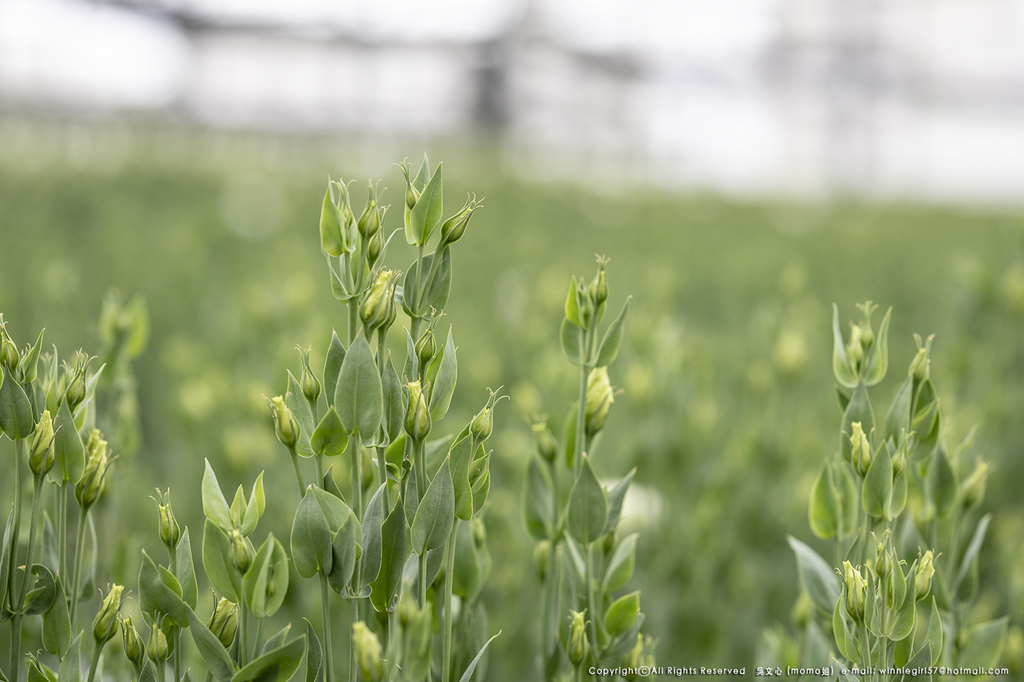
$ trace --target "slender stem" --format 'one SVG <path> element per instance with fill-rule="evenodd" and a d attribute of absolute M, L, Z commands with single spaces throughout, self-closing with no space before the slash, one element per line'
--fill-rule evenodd
<path fill-rule="evenodd" d="M 323 486 L 324 475 L 323 460 L 323 456 L 318 454 L 315 458 L 317 480 L 315 481 L 315 485 L 322 488 Z"/>
<path fill-rule="evenodd" d="M 25 570 L 22 575 L 20 588 L 15 599 L 15 604 L 20 605 L 24 599 L 28 582 L 29 575 L 33 564 L 33 556 L 34 552 L 40 513 L 42 492 L 42 476 L 33 476 L 31 524 L 29 534 L 28 553 L 25 562 Z"/>
<path fill-rule="evenodd" d="M 302 474 L 298 456 L 295 447 L 288 447 L 290 455 L 292 461 L 297 483 L 298 484 L 300 499 L 305 495 L 305 488 L 304 479 Z"/>
<path fill-rule="evenodd" d="M 426 604 L 426 594 L 427 590 L 426 577 L 426 552 L 424 552 L 418 556 L 419 562 L 419 605 L 422 609 Z"/>
<path fill-rule="evenodd" d="M 258 618 L 256 622 L 256 631 L 252 649 L 251 660 L 253 660 L 257 657 L 260 647 L 263 634 L 264 620 L 263 618 Z"/>
<path fill-rule="evenodd" d="M 248 611 L 246 607 L 244 595 L 239 602 L 239 622 L 238 626 L 239 648 L 239 666 L 244 667 L 248 661 Z"/>
<path fill-rule="evenodd" d="M 583 664 L 582 662 L 575 667 L 575 682 L 582 682 L 583 678 Z"/>
<path fill-rule="evenodd" d="M 62 578 L 66 577 L 65 569 L 66 563 L 66 547 L 67 543 L 66 532 L 67 501 L 68 487 L 62 484 L 59 488 L 57 494 L 57 527 L 56 532 L 58 547 L 58 564 L 57 569 L 58 573 Z"/>
<path fill-rule="evenodd" d="M 444 657 L 442 663 L 442 682 L 449 682 L 450 678 L 453 616 L 452 611 L 452 595 L 456 538 L 457 531 L 460 520 L 457 516 L 454 520 L 448 544 L 446 548 L 445 602 Z"/>
<path fill-rule="evenodd" d="M 328 583 L 326 575 L 321 570 L 320 575 L 320 583 L 324 647 L 324 678 L 325 682 L 333 682 L 333 643 L 331 631 L 331 621 L 329 600 Z"/>
<path fill-rule="evenodd" d="M 413 448 L 414 460 L 413 464 L 416 471 L 416 480 L 418 500 L 422 501 L 428 484 L 429 483 L 426 470 L 425 461 L 424 443 L 421 441 L 414 441 Z"/>
<path fill-rule="evenodd" d="M 598 616 L 598 611 L 596 607 L 596 600 L 593 585 L 594 581 L 593 556 L 593 543 L 588 544 L 585 559 L 585 580 L 586 584 L 585 588 L 591 635 L 591 646 L 595 665 L 600 665 L 600 658 L 598 655 L 599 648 L 597 620 Z"/>
<path fill-rule="evenodd" d="M 949 556 L 947 560 L 947 568 L 946 575 L 955 577 L 959 570 L 959 550 L 960 538 L 962 531 L 964 513 L 961 509 L 956 516 L 950 547 Z"/>
<path fill-rule="evenodd" d="M 582 466 L 582 457 L 586 415 L 586 396 L 588 376 L 591 368 L 589 364 L 585 362 L 581 365 L 580 382 L 578 397 L 576 432 L 574 442 L 573 464 L 574 468 L 574 477 L 578 479 Z M 580 354 L 582 359 L 587 345 L 586 337 L 590 334 L 585 330 L 580 338 Z"/>
<path fill-rule="evenodd" d="M 172 640 L 172 662 L 174 673 L 174 682 L 180 682 L 182 677 L 181 664 L 181 653 L 180 649 L 181 643 L 181 628 L 174 627 L 171 632 Z"/>
<path fill-rule="evenodd" d="M 70 619 L 72 627 L 71 632 L 77 632 L 77 609 L 81 584 L 81 578 L 82 566 L 84 559 L 84 539 L 88 510 L 82 508 L 79 515 L 78 530 L 76 537 L 72 589 L 70 595 Z"/>
<path fill-rule="evenodd" d="M 351 450 L 352 503 L 352 508 L 360 522 L 363 516 L 362 495 L 362 447 L 359 434 L 357 432 L 353 437 L 354 441 Z"/>
<path fill-rule="evenodd" d="M 106 642 L 97 644 L 94 651 L 88 675 L 87 682 L 93 682 L 95 674 L 103 647 Z"/>
<path fill-rule="evenodd" d="M 359 298 L 353 298 L 348 303 L 348 343 L 350 346 L 357 333 L 359 322 Z"/>
<path fill-rule="evenodd" d="M 349 682 L 357 682 L 358 675 L 357 662 L 357 655 L 355 643 L 351 636 L 349 638 Z M 349 602 L 350 610 L 350 633 L 354 625 L 358 620 L 358 605 L 356 600 L 350 598 Z"/>
<path fill-rule="evenodd" d="M 864 667 L 870 668 L 871 666 L 870 644 L 866 624 L 862 624 L 857 627 L 860 628 L 862 652 L 862 658 L 861 662 Z"/>
<path fill-rule="evenodd" d="M 390 512 L 390 505 L 388 488 L 387 484 L 388 480 L 387 473 L 386 449 L 383 445 L 376 448 L 377 454 L 377 462 L 381 481 L 384 485 L 383 492 L 383 509 L 385 518 Z"/>

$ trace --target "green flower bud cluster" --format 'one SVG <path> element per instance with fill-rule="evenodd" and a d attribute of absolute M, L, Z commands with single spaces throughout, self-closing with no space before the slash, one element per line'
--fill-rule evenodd
<path fill-rule="evenodd" d="M 862 477 L 866 474 L 872 460 L 872 450 L 868 439 L 860 422 L 854 422 L 852 425 L 852 432 L 850 437 L 852 462 L 857 473 Z"/>
<path fill-rule="evenodd" d="M 96 615 L 93 622 L 93 635 L 97 646 L 101 646 L 113 638 L 117 631 L 119 610 L 123 602 L 123 589 L 121 585 L 114 584 L 110 589 L 107 595 L 103 600 L 99 610 Z"/>
<path fill-rule="evenodd" d="M 104 490 L 107 473 L 113 461 L 109 454 L 108 444 L 98 429 L 93 429 L 86 445 L 87 457 L 84 473 L 75 488 L 75 497 L 81 507 L 86 510 L 93 506 Z"/>
<path fill-rule="evenodd" d="M 0 315 L 0 366 L 5 368 L 12 374 L 16 374 L 21 357 L 16 345 L 10 336 L 6 328 L 6 324 L 3 319 L 2 315 Z"/>
<path fill-rule="evenodd" d="M 144 662 L 144 644 L 139 633 L 133 624 L 130 616 L 120 620 L 122 635 L 122 642 L 125 655 L 132 664 L 136 671 L 140 671 Z"/>

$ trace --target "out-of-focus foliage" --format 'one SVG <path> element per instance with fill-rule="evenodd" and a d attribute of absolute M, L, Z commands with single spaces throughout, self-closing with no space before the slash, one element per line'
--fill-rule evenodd
<path fill-rule="evenodd" d="M 623 389 L 592 462 L 599 477 L 639 466 L 620 532 L 642 526 L 634 583 L 645 593 L 646 630 L 659 637 L 658 660 L 666 665 L 750 665 L 761 627 L 786 618 L 796 595 L 795 563 L 783 537 L 806 524 L 807 499 L 819 462 L 835 448 L 836 401 L 831 386 L 830 303 L 875 299 L 899 310 L 890 331 L 893 367 L 908 366 L 911 333 L 935 334 L 934 372 L 941 375 L 945 436 L 958 442 L 975 423 L 980 426 L 976 448 L 995 466 L 984 505 L 1000 507 L 982 563 L 980 605 L 1008 604 L 1014 618 L 1006 664 L 1021 666 L 1024 605 L 1023 507 L 1017 490 L 1024 479 L 1024 343 L 1024 215 L 1017 209 L 978 210 L 893 204 L 740 201 L 605 184 L 583 186 L 515 179 L 485 154 L 450 164 L 449 187 L 471 187 L 487 200 L 458 252 L 457 284 L 447 310 L 458 323 L 457 337 L 473 354 L 460 354 L 460 386 L 505 385 L 513 405 L 496 420 L 488 524 L 495 567 L 485 592 L 495 628 L 506 633 L 491 646 L 492 679 L 526 679 L 531 664 L 516 652 L 535 650 L 531 608 L 539 594 L 517 502 L 533 443 L 526 416 L 562 404 L 550 421 L 557 434 L 572 399 L 573 369 L 562 360 L 558 338 L 567 277 L 591 272 L 594 252 L 610 255 L 616 275 L 608 308 L 618 310 L 628 292 L 635 295 L 626 342 L 609 380 Z M 0 309 L 18 338 L 47 325 L 47 340 L 63 348 L 99 348 L 98 312 L 110 287 L 145 298 L 149 319 L 148 347 L 133 361 L 141 438 L 139 452 L 111 443 L 123 455 L 115 474 L 121 491 L 172 487 L 180 523 L 202 527 L 198 487 L 205 457 L 215 462 L 228 489 L 262 469 L 288 477 L 290 464 L 279 449 L 262 400 L 294 359 L 290 349 L 345 327 L 345 309 L 334 301 L 318 251 L 318 224 L 324 177 L 367 172 L 319 157 L 282 163 L 279 140 L 227 163 L 166 163 L 132 154 L 114 170 L 49 163 L 23 168 L 7 159 L 0 167 Z M 127 583 L 137 572 L 138 547 L 151 543 L 155 521 L 148 498 L 122 492 L 116 500 L 120 543 L 107 554 L 109 579 Z M 267 529 L 287 538 L 287 500 L 268 499 Z M 452 403 L 452 423 L 467 421 L 479 396 L 459 390 Z M 374 168 L 391 188 L 382 201 L 400 205 L 403 190 L 393 168 Z M 876 388 L 884 398 L 898 389 L 898 375 Z M 385 231 L 401 227 L 401 211 L 391 210 Z M 322 363 L 326 349 L 313 347 L 312 364 Z"/>

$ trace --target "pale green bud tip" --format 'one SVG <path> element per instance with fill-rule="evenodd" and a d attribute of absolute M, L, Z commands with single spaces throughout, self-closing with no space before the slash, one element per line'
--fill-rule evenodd
<path fill-rule="evenodd" d="M 303 349 L 297 346 L 303 367 L 300 383 L 303 394 L 308 401 L 315 404 L 321 392 L 321 385 L 315 374 L 310 367 L 309 356 L 312 348 Z"/>
<path fill-rule="evenodd" d="M 586 627 L 585 612 L 570 611 L 570 618 L 571 622 L 570 627 L 569 644 L 567 648 L 568 656 L 573 665 L 579 665 L 585 658 L 589 649 L 589 645 L 586 633 Z"/>
<path fill-rule="evenodd" d="M 360 307 L 360 318 L 367 330 L 374 330 L 383 325 L 395 314 L 394 291 L 397 284 L 397 272 L 386 268 L 378 274 L 373 284 L 366 294 Z"/>
<path fill-rule="evenodd" d="M 488 439 L 493 431 L 493 410 L 496 403 L 501 398 L 499 391 L 502 389 L 499 387 L 498 391 L 490 391 L 489 397 L 483 409 L 475 415 L 470 425 L 470 433 L 477 443 L 481 443 Z"/>
<path fill-rule="evenodd" d="M 856 623 L 863 622 L 867 583 L 858 569 L 853 567 L 849 561 L 843 561 L 843 571 L 846 594 L 845 606 L 848 614 Z"/>
<path fill-rule="evenodd" d="M 131 618 L 128 617 L 121 620 L 122 638 L 123 648 L 126 656 L 131 663 L 137 668 L 141 665 L 144 653 L 144 647 L 140 636 L 137 630 L 132 623 Z"/>
<path fill-rule="evenodd" d="M 91 358 L 80 351 L 75 354 L 74 369 L 69 371 L 73 376 L 68 382 L 65 395 L 69 408 L 73 411 L 87 397 L 86 374 Z"/>
<path fill-rule="evenodd" d="M 591 436 L 600 431 L 603 427 L 611 406 L 614 401 L 614 391 L 610 383 L 606 366 L 592 369 L 588 377 L 586 396 L 586 433 Z"/>
<path fill-rule="evenodd" d="M 474 195 L 472 198 L 468 198 L 466 203 L 460 211 L 448 219 L 442 224 L 441 233 L 441 243 L 444 245 L 455 243 L 463 237 L 471 217 L 475 210 L 482 205 L 482 201 L 477 201 Z"/>
<path fill-rule="evenodd" d="M 427 399 L 420 381 L 410 381 L 407 385 L 409 393 L 409 401 L 404 425 L 407 433 L 413 440 L 418 442 L 424 440 L 429 434 L 432 424 L 427 403 Z"/>
<path fill-rule="evenodd" d="M 990 469 L 989 463 L 980 459 L 974 469 L 964 483 L 962 489 L 962 498 L 964 509 L 979 506 L 983 501 L 986 493 L 987 481 Z"/>
<path fill-rule="evenodd" d="M 161 493 L 158 488 L 157 492 L 160 498 L 155 500 L 158 506 L 159 526 L 159 532 L 162 543 L 167 547 L 172 549 L 176 547 L 181 536 L 181 532 L 171 507 L 169 490 L 165 493 Z"/>
<path fill-rule="evenodd" d="M 384 243 L 381 231 L 378 230 L 369 240 L 367 248 L 367 263 L 371 268 L 378 260 L 383 250 Z"/>
<path fill-rule="evenodd" d="M 415 352 L 419 362 L 420 367 L 425 368 L 435 355 L 437 351 L 437 345 L 435 337 L 431 329 L 427 329 L 420 337 L 415 346 Z"/>
<path fill-rule="evenodd" d="M 853 422 L 851 426 L 852 433 L 850 438 L 851 448 L 851 458 L 855 469 L 861 476 L 865 475 L 870 465 L 872 458 L 872 454 L 870 444 L 860 422 Z"/>
<path fill-rule="evenodd" d="M 230 647 L 236 633 L 238 624 L 238 605 L 222 597 L 216 605 L 207 626 L 225 648 Z"/>
<path fill-rule="evenodd" d="M 107 441 L 103 440 L 102 435 L 98 429 L 93 429 L 87 443 L 87 459 L 84 472 L 75 489 L 76 500 L 83 509 L 88 509 L 98 500 L 104 489 L 107 472 L 112 461 L 109 457 Z"/>
<path fill-rule="evenodd" d="M 154 627 L 151 636 L 147 652 L 150 659 L 156 664 L 160 664 L 168 658 L 169 654 L 169 649 L 166 636 L 160 628 Z"/>
<path fill-rule="evenodd" d="M 241 574 L 245 574 L 251 563 L 253 554 L 249 544 L 238 529 L 232 529 L 229 536 L 229 559 L 236 570 Z"/>
<path fill-rule="evenodd" d="M 42 414 L 35 428 L 30 457 L 30 469 L 34 475 L 44 475 L 48 473 L 54 462 L 55 453 L 54 442 L 55 434 L 50 413 L 47 409 Z"/>
<path fill-rule="evenodd" d="M 916 599 L 920 600 L 926 597 L 930 593 L 932 580 L 935 572 L 933 550 L 928 550 L 921 558 L 917 565 L 916 578 Z"/>
<path fill-rule="evenodd" d="M 383 677 L 382 654 L 381 646 L 377 635 L 368 628 L 363 621 L 358 621 L 352 625 L 352 637 L 356 652 L 361 678 L 369 682 L 379 682 Z"/>
<path fill-rule="evenodd" d="M 917 345 L 917 353 L 911 363 L 908 373 L 915 383 L 919 384 L 928 381 L 930 374 L 930 350 L 934 335 L 930 335 L 925 341 L 922 341 L 919 335 L 915 334 L 915 341 Z"/>
<path fill-rule="evenodd" d="M 547 462 L 552 462 L 557 454 L 557 444 L 552 433 L 544 420 L 538 420 L 531 425 L 533 432 L 537 451 Z"/>
<path fill-rule="evenodd" d="M 123 586 L 114 584 L 103 601 L 93 621 L 93 635 L 97 645 L 102 645 L 111 639 L 116 634 L 118 612 L 123 600 Z"/>
<path fill-rule="evenodd" d="M 275 425 L 275 430 L 278 440 L 288 448 L 293 448 L 298 440 L 299 432 L 299 426 L 291 411 L 287 406 L 283 396 L 277 396 L 266 400 L 270 408 Z"/>

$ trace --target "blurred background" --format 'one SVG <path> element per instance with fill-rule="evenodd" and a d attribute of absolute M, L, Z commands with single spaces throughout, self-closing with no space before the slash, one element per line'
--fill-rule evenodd
<path fill-rule="evenodd" d="M 912 333 L 936 334 L 932 374 L 941 396 L 946 440 L 957 443 L 977 424 L 976 449 L 997 468 L 983 510 L 997 511 L 983 563 L 981 618 L 1010 613 L 1015 627 L 1003 658 L 1019 672 L 1024 650 L 1024 509 L 1017 491 L 1024 478 L 1024 211 L 1024 6 L 1012 0 L 718 0 L 606 2 L 540 0 L 337 3 L 320 0 L 0 0 L 0 307 L 19 346 L 44 326 L 64 358 L 80 347 L 99 355 L 104 345 L 100 312 L 111 289 L 145 300 L 149 330 L 114 413 L 117 491 L 106 499 L 108 530 L 121 541 L 110 555 L 110 579 L 133 581 L 140 547 L 157 547 L 155 512 L 144 491 L 171 485 L 180 522 L 198 530 L 202 517 L 198 494 L 204 456 L 214 463 L 227 490 L 265 469 L 291 476 L 261 396 L 284 392 L 286 369 L 299 367 L 294 345 L 312 345 L 315 366 L 346 313 L 331 295 L 316 228 L 327 177 L 357 178 L 354 201 L 361 206 L 363 179 L 382 178 L 390 203 L 400 203 L 404 182 L 393 164 L 405 157 L 444 160 L 448 207 L 473 191 L 487 200 L 457 251 L 449 316 L 459 348 L 459 386 L 445 428 L 457 431 L 499 384 L 513 397 L 499 416 L 488 530 L 495 566 L 485 594 L 494 632 L 489 679 L 529 679 L 537 585 L 518 503 L 532 439 L 526 416 L 546 412 L 558 433 L 577 381 L 556 339 L 569 277 L 593 274 L 595 252 L 610 256 L 611 308 L 634 296 L 627 341 L 610 379 L 625 392 L 616 401 L 594 466 L 610 480 L 639 467 L 627 521 L 642 532 L 635 581 L 664 665 L 751 665 L 762 629 L 788 626 L 798 587 L 787 532 L 811 543 L 805 504 L 821 460 L 833 451 L 840 416 L 830 377 L 830 304 L 851 320 L 865 298 L 893 308 L 889 377 L 876 391 L 887 405 L 915 351 Z M 270 530 L 286 538 L 290 500 L 271 500 Z"/>

